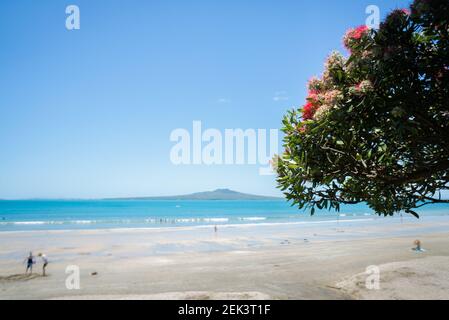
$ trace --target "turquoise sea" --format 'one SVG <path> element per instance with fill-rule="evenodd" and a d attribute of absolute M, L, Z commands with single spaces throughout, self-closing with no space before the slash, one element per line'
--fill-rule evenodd
<path fill-rule="evenodd" d="M 364 219 L 375 216 L 369 208 L 363 204 L 342 207 L 340 213 L 330 212 L 325 210 L 317 211 L 312 218 L 308 211 L 299 210 L 283 200 L 267 201 L 161 201 L 135 200 L 44 200 L 10 201 L 0 201 L 0 231 L 43 230 L 66 229 L 149 228 L 210 225 L 270 223 L 285 223 L 303 221 L 327 221 L 343 219 Z M 424 207 L 417 212 L 422 216 L 440 216 L 449 215 L 449 204 L 438 204 Z"/>

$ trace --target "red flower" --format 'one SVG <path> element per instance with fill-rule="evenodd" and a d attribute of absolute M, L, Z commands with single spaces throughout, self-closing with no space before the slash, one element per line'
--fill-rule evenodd
<path fill-rule="evenodd" d="M 352 54 L 352 50 L 355 44 L 358 44 L 362 38 L 362 37 L 366 35 L 369 29 L 366 25 L 362 25 L 354 29 L 350 29 L 346 32 L 344 37 L 343 40 L 344 45 Z"/>
<path fill-rule="evenodd" d="M 317 108 L 311 102 L 307 102 L 304 106 L 303 108 L 302 115 L 304 120 L 309 120 L 313 119 L 313 115 L 315 114 Z"/>
<path fill-rule="evenodd" d="M 316 91 L 312 90 L 310 90 L 307 98 L 306 99 L 308 102 L 314 105 L 317 105 L 318 101 L 318 95 Z"/>
<path fill-rule="evenodd" d="M 355 40 L 357 40 L 361 39 L 364 34 L 368 31 L 369 28 L 365 25 L 363 25 L 356 28 L 351 32 L 350 37 Z"/>
<path fill-rule="evenodd" d="M 400 10 L 402 11 L 401 12 L 406 15 L 410 15 L 411 13 L 409 9 L 405 8 Z"/>

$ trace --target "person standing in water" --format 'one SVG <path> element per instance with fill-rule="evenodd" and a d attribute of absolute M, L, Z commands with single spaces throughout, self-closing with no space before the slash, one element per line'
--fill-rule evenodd
<path fill-rule="evenodd" d="M 48 260 L 45 254 L 39 253 L 38 256 L 42 259 L 43 263 L 43 276 L 46 276 L 46 268 L 48 264 Z"/>
<path fill-rule="evenodd" d="M 28 270 L 30 270 L 30 274 L 32 274 L 32 270 L 34 262 L 34 255 L 33 257 L 32 252 L 30 252 L 28 257 L 25 259 L 27 267 L 26 268 L 26 275 L 28 272 Z"/>

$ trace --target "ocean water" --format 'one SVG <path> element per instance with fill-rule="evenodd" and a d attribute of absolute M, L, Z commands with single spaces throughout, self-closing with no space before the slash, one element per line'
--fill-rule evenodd
<path fill-rule="evenodd" d="M 0 231 L 51 230 L 130 228 L 153 228 L 186 226 L 273 223 L 308 222 L 373 218 L 377 216 L 366 206 L 362 204 L 342 207 L 339 213 L 333 211 L 317 210 L 313 218 L 308 211 L 299 210 L 283 200 L 267 201 L 158 201 L 133 200 L 29 200 L 25 201 L 0 201 Z M 417 212 L 422 216 L 442 216 L 449 215 L 449 204 L 438 204 L 424 207 Z"/>

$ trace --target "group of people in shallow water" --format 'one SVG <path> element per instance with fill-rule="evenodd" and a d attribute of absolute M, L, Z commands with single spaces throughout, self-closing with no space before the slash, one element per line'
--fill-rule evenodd
<path fill-rule="evenodd" d="M 36 260 L 32 252 L 30 252 L 28 257 L 25 259 L 26 265 L 26 273 L 27 275 L 29 271 L 31 275 L 33 271 L 33 266 L 36 262 Z M 48 260 L 45 254 L 41 253 L 39 253 L 38 256 L 42 261 L 43 265 L 42 266 L 42 275 L 45 276 L 46 276 L 46 268 L 48 264 Z"/>

